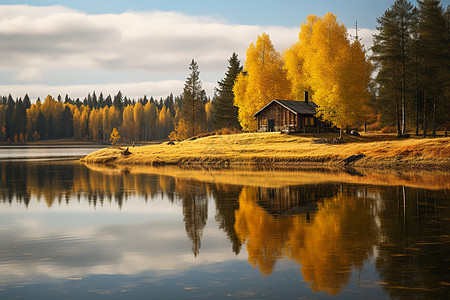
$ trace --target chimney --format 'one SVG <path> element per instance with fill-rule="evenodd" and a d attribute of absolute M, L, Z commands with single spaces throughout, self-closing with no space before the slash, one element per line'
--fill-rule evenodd
<path fill-rule="evenodd" d="M 307 105 L 308 103 L 308 91 L 304 91 L 304 101 Z"/>

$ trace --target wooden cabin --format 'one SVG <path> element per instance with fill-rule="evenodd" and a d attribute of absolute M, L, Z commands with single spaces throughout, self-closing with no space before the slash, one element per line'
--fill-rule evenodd
<path fill-rule="evenodd" d="M 314 102 L 308 101 L 306 95 L 305 101 L 281 100 L 274 100 L 272 101 L 256 113 L 253 116 L 257 118 L 258 126 L 258 132 L 298 132 L 305 133 L 329 131 L 330 126 L 315 117 L 317 105 Z"/>

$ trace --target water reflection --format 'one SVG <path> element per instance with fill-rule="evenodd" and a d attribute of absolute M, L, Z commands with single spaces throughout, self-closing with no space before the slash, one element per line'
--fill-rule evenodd
<path fill-rule="evenodd" d="M 396 187 L 391 189 L 380 191 L 379 195 L 381 199 L 388 199 L 392 201 L 384 201 L 385 207 L 381 213 L 380 221 L 382 237 L 379 242 L 376 266 L 385 288 L 393 298 L 406 299 L 444 299 L 448 297 L 450 290 L 450 205 L 450 194 L 448 190 L 443 192 Z"/>
<path fill-rule="evenodd" d="M 342 190 L 339 186 L 311 189 L 305 187 L 287 188 L 282 190 L 251 188 L 244 188 L 240 196 L 240 206 L 236 216 L 236 230 L 241 241 L 245 242 L 249 256 L 249 262 L 254 266 L 258 266 L 264 276 L 270 275 L 273 271 L 276 262 L 284 257 L 300 264 L 303 277 L 310 284 L 313 291 L 323 291 L 331 295 L 337 295 L 343 287 L 348 285 L 352 268 L 361 268 L 368 257 L 373 255 L 373 248 L 377 241 L 378 227 L 375 221 L 378 210 L 376 202 L 371 199 L 358 197 L 357 191 Z M 293 194 L 298 196 L 294 198 L 288 197 Z"/>
<path fill-rule="evenodd" d="M 402 177 L 398 181 L 411 184 L 383 186 L 376 182 L 371 185 L 362 185 L 360 175 L 342 175 L 347 182 L 338 182 L 338 174 L 331 174 L 332 181 L 322 173 L 316 183 L 294 184 L 305 172 L 270 171 L 268 179 L 262 184 L 257 184 L 259 172 L 204 171 L 152 169 L 148 172 L 132 168 L 108 168 L 61 162 L 1 162 L 0 167 L 0 200 L 3 204 L 3 228 L 0 232 L 2 258 L 0 262 L 4 271 L 0 272 L 0 284 L 15 276 L 23 281 L 32 282 L 43 273 L 28 270 L 52 270 L 47 273 L 60 278 L 83 276 L 87 274 L 136 274 L 151 270 L 181 270 L 179 260 L 184 266 L 201 262 L 246 260 L 264 276 L 273 277 L 280 273 L 279 265 L 288 262 L 296 269 L 311 291 L 323 293 L 331 296 L 344 295 L 352 281 L 361 290 L 378 285 L 393 298 L 443 298 L 449 291 L 450 281 L 448 251 L 450 244 L 450 208 L 448 188 L 438 188 L 436 181 L 430 190 L 416 187 L 433 181 L 429 178 L 421 182 L 416 176 Z M 84 215 L 82 220 L 69 221 L 70 214 L 63 215 L 67 218 L 45 226 L 48 233 L 40 232 L 44 217 L 35 223 L 33 212 L 38 205 L 43 204 L 49 212 L 62 207 L 71 213 L 74 206 L 85 203 L 85 209 L 96 214 Z M 149 203 L 149 207 L 137 205 L 138 210 L 160 207 L 160 210 L 143 217 L 140 223 L 134 224 L 135 214 L 125 221 L 128 207 L 132 207 L 136 202 Z M 15 219 L 6 213 L 11 209 L 31 211 L 27 218 Z M 108 207 L 116 208 L 116 214 L 103 225 L 101 212 Z M 377 273 L 368 280 L 362 282 L 360 277 L 367 273 Z M 182 222 L 183 240 L 178 229 L 178 219 Z M 222 232 L 226 243 L 218 238 Z M 227 178 L 236 184 L 226 184 Z M 186 252 L 190 253 L 191 261 L 186 256 Z"/>

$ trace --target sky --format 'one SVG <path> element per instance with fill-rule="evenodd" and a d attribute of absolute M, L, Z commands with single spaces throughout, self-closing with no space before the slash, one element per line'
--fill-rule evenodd
<path fill-rule="evenodd" d="M 198 62 L 201 82 L 208 95 L 212 96 L 217 82 L 223 78 L 227 68 L 227 61 L 233 52 L 237 53 L 243 64 L 245 60 L 245 52 L 249 44 L 256 41 L 257 36 L 264 32 L 269 34 L 277 50 L 282 52 L 297 40 L 300 27 L 310 13 L 321 16 L 331 11 L 345 24 L 351 34 L 355 34 L 354 25 L 358 20 L 359 34 L 367 49 L 371 46 L 372 36 L 376 29 L 376 20 L 395 0 L 327 0 L 313 1 L 299 0 L 295 1 L 239 0 L 216 1 L 192 0 L 157 0 L 151 1 L 123 0 L 56 1 L 48 0 L 8 1 L 0 0 L 0 95 L 12 95 L 16 98 L 28 94 L 33 101 L 39 96 L 42 100 L 49 94 L 55 97 L 59 94 L 82 99 L 92 92 L 115 95 L 120 90 L 126 96 L 137 99 L 145 95 L 157 98 L 181 94 L 185 80 L 189 75 L 188 67 L 192 59 Z"/>

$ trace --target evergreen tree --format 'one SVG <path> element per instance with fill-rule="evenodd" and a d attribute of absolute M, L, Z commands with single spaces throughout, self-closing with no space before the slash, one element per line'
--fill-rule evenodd
<path fill-rule="evenodd" d="M 237 75 L 243 71 L 243 67 L 240 62 L 236 53 L 233 53 L 228 62 L 229 64 L 227 72 L 225 74 L 225 78 L 218 82 L 218 87 L 215 91 L 215 96 L 212 102 L 212 121 L 215 129 L 228 128 L 236 128 L 240 129 L 238 118 L 238 108 L 234 104 L 234 97 L 233 88 Z"/>
<path fill-rule="evenodd" d="M 61 121 L 63 137 L 65 138 L 69 138 L 73 137 L 73 116 L 69 107 L 70 106 L 65 106 L 64 110 L 62 113 Z"/>
<path fill-rule="evenodd" d="M 42 111 L 39 111 L 37 118 L 36 125 L 38 134 L 40 135 L 41 139 L 47 139 L 47 129 L 46 120 Z"/>
<path fill-rule="evenodd" d="M 105 101 L 103 95 L 103 93 L 101 92 L 98 98 L 98 105 L 101 109 L 102 108 L 105 106 Z"/>
<path fill-rule="evenodd" d="M 97 97 L 95 92 L 94 90 L 92 97 L 92 105 L 94 108 L 98 108 L 99 107 Z"/>
<path fill-rule="evenodd" d="M 204 128 L 206 124 L 206 115 L 204 105 L 205 92 L 202 88 L 202 84 L 199 78 L 199 74 L 198 65 L 193 59 L 188 69 L 191 71 L 190 75 L 186 80 L 183 92 L 183 97 L 181 111 L 181 116 L 184 120 L 189 129 L 189 136 L 194 136 L 199 133 L 203 132 Z"/>
<path fill-rule="evenodd" d="M 384 110 L 395 110 L 397 129 L 399 135 L 405 133 L 406 125 L 407 66 L 410 60 L 410 50 L 409 52 L 411 31 L 414 19 L 413 7 L 407 0 L 398 0 L 377 20 L 379 24 L 377 28 L 379 32 L 374 38 L 373 55 L 372 59 L 376 62 L 379 71 L 376 79 L 380 88 L 379 94 L 382 108 Z M 385 111 L 385 115 L 394 115 L 388 111 Z"/>
<path fill-rule="evenodd" d="M 123 96 L 121 92 L 120 90 L 116 96 L 114 96 L 113 104 L 117 109 L 122 110 L 123 106 Z"/>
<path fill-rule="evenodd" d="M 15 134 L 20 135 L 21 133 L 24 134 L 26 133 L 26 128 L 27 118 L 26 109 L 22 100 L 18 100 L 14 108 L 14 112 L 12 122 L 12 129 Z"/>
<path fill-rule="evenodd" d="M 438 0 L 419 0 L 419 16 L 420 20 L 418 29 L 419 33 L 420 57 L 420 61 L 423 89 L 423 137 L 427 137 L 427 121 L 430 108 L 428 107 L 431 103 L 433 136 L 436 136 L 436 127 L 438 115 L 438 111 L 448 102 L 444 96 L 445 84 L 448 80 L 445 75 L 449 67 L 448 43 L 446 23 L 444 15 L 444 11 Z M 443 116 L 445 119 L 449 116 Z"/>
<path fill-rule="evenodd" d="M 29 109 L 31 106 L 31 102 L 29 97 L 27 93 L 24 97 L 23 102 L 25 109 Z"/>
<path fill-rule="evenodd" d="M 141 102 L 144 107 L 147 103 L 148 101 L 148 100 L 147 96 L 145 94 Z"/>
<path fill-rule="evenodd" d="M 108 95 L 105 100 L 105 105 L 109 107 L 113 106 L 112 105 L 112 100 L 111 95 Z"/>
<path fill-rule="evenodd" d="M 413 91 L 415 102 L 414 107 L 415 117 L 414 115 L 415 125 L 415 135 L 418 136 L 419 134 L 419 117 L 421 93 L 420 92 L 419 76 L 420 72 L 419 63 L 419 52 L 420 48 L 419 43 L 419 32 L 418 28 L 419 22 L 419 13 L 417 8 L 413 8 L 413 19 L 411 29 L 411 45 L 410 49 L 411 65 L 410 69 L 413 80 Z"/>

